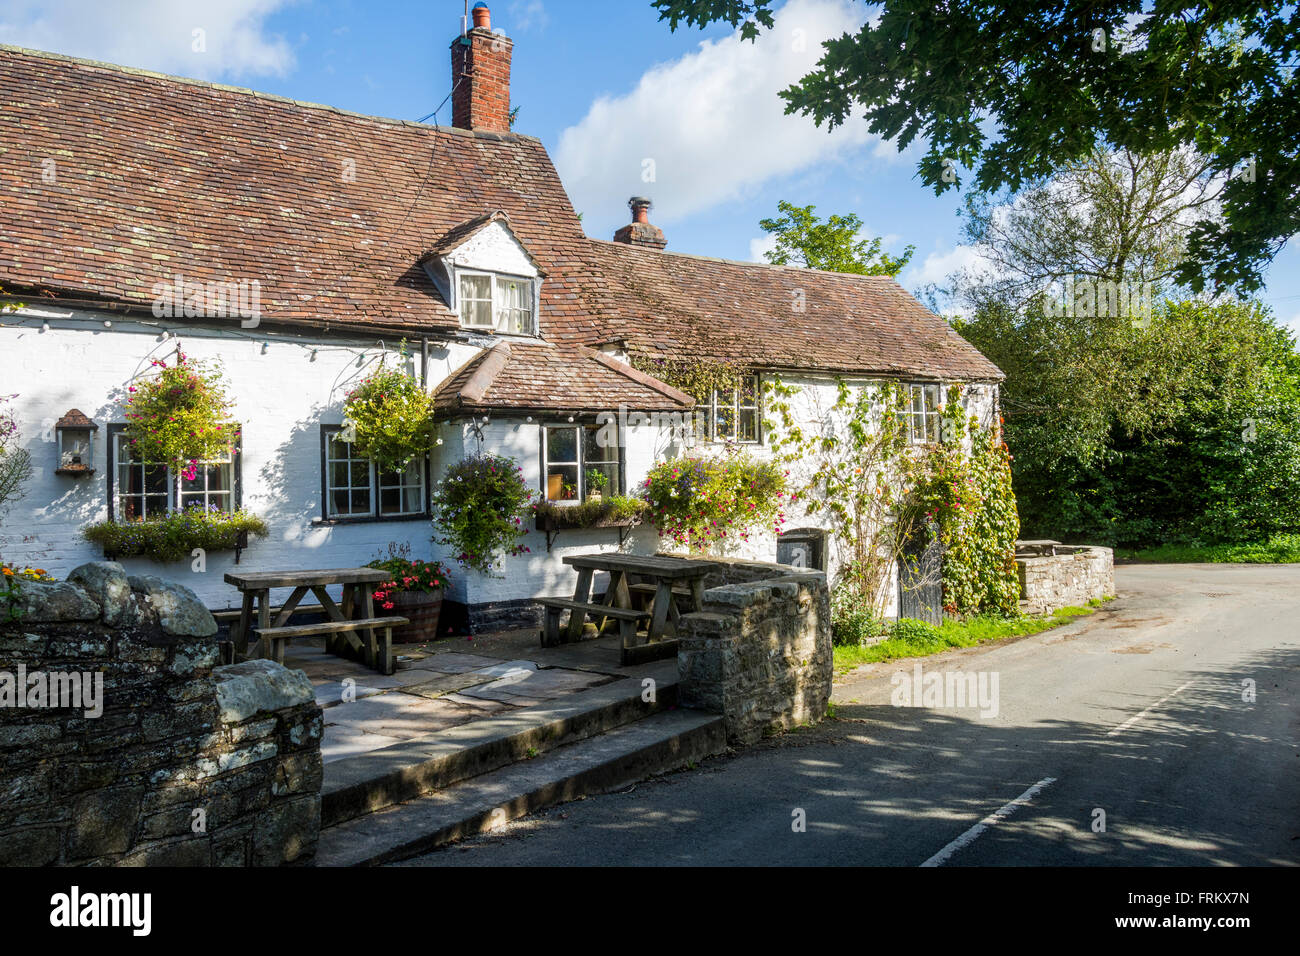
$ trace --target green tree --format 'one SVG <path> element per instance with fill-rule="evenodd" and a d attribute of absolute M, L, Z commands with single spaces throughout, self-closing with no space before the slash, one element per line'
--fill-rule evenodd
<path fill-rule="evenodd" d="M 1210 4 L 1189 0 L 1056 0 L 990 4 L 964 0 L 890 0 L 856 32 L 828 40 L 816 69 L 782 92 L 789 112 L 803 113 L 832 128 L 864 113 L 869 130 L 905 148 L 920 137 L 929 147 L 918 165 L 922 180 L 938 193 L 961 184 L 963 170 L 972 170 L 978 191 L 1016 190 L 1103 147 L 1152 155 L 1185 149 L 1206 158 L 1212 172 L 1231 179 L 1223 193 L 1223 217 L 1199 219 L 1189 236 L 1178 279 L 1198 292 L 1208 285 L 1250 291 L 1262 286 L 1261 271 L 1300 226 L 1300 129 L 1295 70 L 1300 54 L 1300 7 L 1277 0 Z M 671 27 L 727 22 L 749 40 L 773 25 L 774 0 L 652 0 Z"/>
<path fill-rule="evenodd" d="M 761 219 L 759 225 L 764 231 L 775 236 L 775 249 L 763 253 L 770 263 L 780 265 L 794 265 L 811 269 L 855 274 L 896 276 L 909 261 L 915 250 L 910 244 L 898 258 L 882 252 L 882 238 L 866 239 L 860 236 L 863 224 L 856 214 L 840 215 L 832 214 L 823 222 L 815 213 L 815 205 L 799 207 L 783 200 L 778 203 L 779 217 Z"/>
<path fill-rule="evenodd" d="M 1040 311 L 985 310 L 958 328 L 1007 372 L 1003 404 L 1022 523 L 1028 536 L 1126 545 L 1257 540 L 1282 531 L 1300 530 L 1300 356 L 1290 335 L 1259 303 L 1235 301 L 1212 303 L 1193 300 L 1160 304 L 1146 329 L 1124 324 L 1094 327 L 1044 316 Z"/>
<path fill-rule="evenodd" d="M 1213 175 L 1206 160 L 1186 150 L 1145 156 L 1125 150 L 1095 150 L 1014 195 L 969 194 L 966 201 L 965 230 L 967 239 L 992 270 L 984 274 L 956 276 L 951 293 L 973 309 L 988 301 L 1012 302 L 1022 307 L 1067 278 L 1122 283 L 1151 282 L 1157 293 L 1174 291 L 1191 228 L 1201 218 L 1217 216 L 1224 180 Z"/>

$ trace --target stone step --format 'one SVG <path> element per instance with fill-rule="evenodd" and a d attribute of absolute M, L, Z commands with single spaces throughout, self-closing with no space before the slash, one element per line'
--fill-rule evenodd
<path fill-rule="evenodd" d="M 653 775 L 676 769 L 727 749 L 723 717 L 693 710 L 668 710 L 539 756 L 462 782 L 455 786 L 322 830 L 315 860 L 318 866 L 352 866 L 379 865 L 413 857 L 459 839 L 487 831 L 548 806 L 618 788 Z"/>
<path fill-rule="evenodd" d="M 676 680 L 656 682 L 654 703 L 642 701 L 643 687 L 641 678 L 627 678 L 564 696 L 556 700 L 503 713 L 325 764 L 322 792 L 322 827 L 332 826 L 454 784 L 467 779 L 641 719 L 677 703 Z"/>

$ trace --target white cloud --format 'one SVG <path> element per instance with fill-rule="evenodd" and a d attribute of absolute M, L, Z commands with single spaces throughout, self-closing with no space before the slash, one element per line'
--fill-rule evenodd
<path fill-rule="evenodd" d="M 701 43 L 698 51 L 649 69 L 630 93 L 598 97 L 582 120 L 562 133 L 555 155 L 557 167 L 591 234 L 601 235 L 624 223 L 627 197 L 644 194 L 655 200 L 654 222 L 663 225 L 753 192 L 762 182 L 843 156 L 873 139 L 859 118 L 829 133 L 804 116 L 784 114 L 785 102 L 776 93 L 814 69 L 824 40 L 861 27 L 863 12 L 848 0 L 792 0 L 776 13 L 774 30 L 763 32 L 755 43 L 741 41 L 738 34 Z"/>
<path fill-rule="evenodd" d="M 104 0 L 10 0 L 0 12 L 0 42 L 131 66 L 207 79 L 246 75 L 285 74 L 294 64 L 294 55 L 285 39 L 265 33 L 265 18 L 292 0 L 136 0 L 117 4 Z"/>
<path fill-rule="evenodd" d="M 942 283 L 953 273 L 962 270 L 967 270 L 976 275 L 986 274 L 991 271 L 990 263 L 972 246 L 963 244 L 947 250 L 931 252 L 920 265 L 911 264 L 903 274 L 900 281 L 909 288 L 915 288 L 931 283 Z"/>
<path fill-rule="evenodd" d="M 751 239 L 749 244 L 750 260 L 754 262 L 767 263 L 765 253 L 776 250 L 776 237 L 772 234 L 766 234 L 762 236 Z"/>
<path fill-rule="evenodd" d="M 545 29 L 549 23 L 549 15 L 541 0 L 513 0 L 508 9 L 508 16 L 506 21 L 515 32 L 527 32 L 535 28 L 540 31 Z"/>

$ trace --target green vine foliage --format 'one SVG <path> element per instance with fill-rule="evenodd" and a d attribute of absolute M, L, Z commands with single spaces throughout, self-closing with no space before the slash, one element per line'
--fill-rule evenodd
<path fill-rule="evenodd" d="M 884 594 L 903 541 L 894 513 L 906 490 L 907 430 L 903 389 L 895 382 L 880 382 L 868 387 L 854 387 L 837 378 L 834 403 L 814 411 L 822 424 L 815 432 L 804 431 L 790 403 L 801 390 L 777 380 L 766 391 L 768 418 L 765 423 L 776 456 L 808 477 L 795 489 L 809 516 L 823 519 L 828 524 L 845 559 L 836 586 L 842 607 L 856 600 L 878 616 L 883 613 Z"/>
<path fill-rule="evenodd" d="M 826 518 L 845 558 L 836 586 L 840 606 L 847 609 L 854 601 L 881 614 L 887 583 L 908 542 L 915 534 L 939 534 L 943 541 L 942 579 L 945 609 L 951 614 L 1016 613 L 1020 593 L 1013 552 L 1019 527 L 1006 447 L 996 432 L 978 428 L 974 418 L 967 419 L 960 386 L 950 386 L 941 414 L 939 443 L 915 446 L 909 442 L 906 393 L 899 384 L 887 381 L 856 389 L 839 379 L 833 406 L 818 411 L 824 426 L 812 435 L 799 425 L 790 403 L 800 390 L 777 381 L 769 387 L 766 426 L 776 453 L 786 463 L 801 462 L 808 479 L 797 491 L 809 515 Z"/>
<path fill-rule="evenodd" d="M 187 479 L 192 479 L 196 462 L 221 457 L 238 437 L 240 431 L 231 419 L 223 381 L 218 368 L 194 361 L 178 350 L 174 364 L 169 366 L 165 360 L 155 360 L 150 364 L 159 371 L 156 376 L 142 380 L 128 387 L 129 398 L 125 414 L 127 421 L 126 435 L 139 460 L 173 466 L 181 470 Z"/>
<path fill-rule="evenodd" d="M 527 532 L 524 521 L 532 512 L 534 493 L 522 478 L 522 469 L 512 458 L 490 455 L 469 456 L 449 467 L 432 495 L 433 521 L 438 533 L 433 540 L 452 549 L 460 565 L 489 575 L 493 574 L 502 555 L 513 556 L 531 551 L 521 543 Z"/>
<path fill-rule="evenodd" d="M 915 463 L 914 482 L 900 510 L 900 525 L 914 529 L 921 525 L 934 529 L 943 542 L 942 580 L 944 611 L 952 615 L 996 614 L 1011 616 L 1017 613 L 1020 593 L 1014 546 L 1019 533 L 1019 521 L 1011 479 L 1010 454 L 996 430 L 980 428 L 973 417 L 965 421 L 958 390 L 950 389 L 941 424 L 943 442 Z M 967 454 L 961 446 L 969 436 L 971 448 Z"/>
<path fill-rule="evenodd" d="M 679 358 L 669 359 L 634 356 L 630 360 L 633 367 L 695 398 L 697 402 L 708 403 L 714 390 L 726 392 L 738 388 L 746 371 L 744 367 L 735 364 L 704 358 Z"/>
<path fill-rule="evenodd" d="M 346 397 L 344 411 L 345 420 L 352 425 L 353 445 L 360 454 L 373 460 L 383 470 L 397 469 L 414 458 L 429 453 L 436 439 L 433 397 L 412 377 L 400 369 L 381 367 L 365 379 Z"/>

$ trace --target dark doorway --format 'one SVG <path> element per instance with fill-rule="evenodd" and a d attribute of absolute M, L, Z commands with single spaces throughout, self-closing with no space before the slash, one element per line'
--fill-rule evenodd
<path fill-rule="evenodd" d="M 899 617 L 916 619 L 937 625 L 943 622 L 942 593 L 942 543 L 937 534 L 928 528 L 921 528 L 910 535 L 899 558 Z"/>
<path fill-rule="evenodd" d="M 825 532 L 817 529 L 798 529 L 779 535 L 777 543 L 777 563 L 818 570 L 825 570 Z"/>

